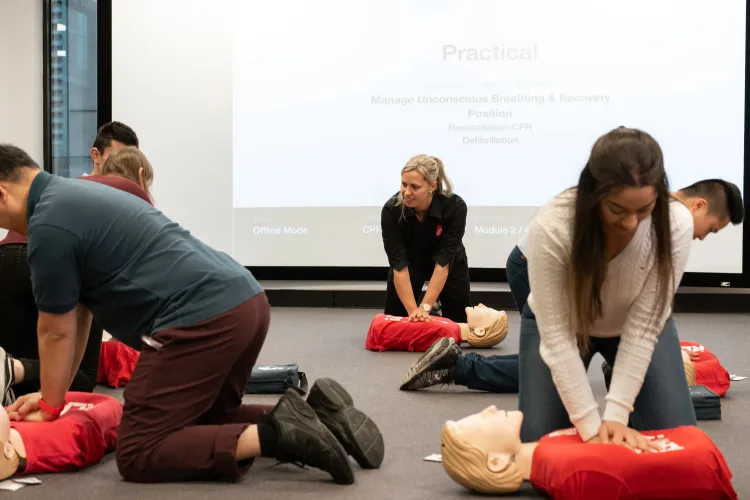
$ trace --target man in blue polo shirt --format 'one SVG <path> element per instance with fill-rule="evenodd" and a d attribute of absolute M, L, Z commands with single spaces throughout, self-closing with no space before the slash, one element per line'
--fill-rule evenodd
<path fill-rule="evenodd" d="M 330 379 L 312 388 L 307 402 L 293 391 L 288 391 L 275 407 L 241 406 L 245 384 L 263 344 L 269 326 L 270 310 L 265 294 L 253 276 L 230 256 L 210 248 L 149 204 L 133 196 L 96 184 L 55 176 L 41 170 L 27 154 L 14 146 L 0 144 L 0 226 L 26 235 L 34 295 L 39 311 L 38 333 L 41 368 L 41 392 L 21 397 L 7 409 L 12 419 L 53 420 L 64 408 L 66 392 L 81 360 L 92 316 L 114 337 L 143 352 L 124 394 L 125 403 L 117 450 L 117 465 L 125 480 L 143 482 L 221 479 L 236 479 L 250 468 L 254 456 L 268 456 L 283 461 L 302 462 L 329 472 L 337 482 L 348 484 L 355 480 L 346 453 L 365 444 L 349 440 L 363 415 L 341 398 L 331 402 L 343 389 Z"/>

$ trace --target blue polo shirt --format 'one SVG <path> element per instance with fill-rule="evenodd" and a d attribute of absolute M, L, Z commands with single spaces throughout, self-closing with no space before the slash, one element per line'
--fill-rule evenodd
<path fill-rule="evenodd" d="M 99 324 L 116 338 L 135 348 L 140 348 L 140 337 L 168 328 L 194 325 L 226 312 L 261 292 L 262 288 L 249 271 L 228 255 L 204 244 L 147 202 L 128 193 L 100 184 L 55 176 L 43 171 L 33 180 L 28 196 L 28 258 L 36 304 L 41 312 L 56 314 L 66 313 L 81 303 L 91 311 Z"/>

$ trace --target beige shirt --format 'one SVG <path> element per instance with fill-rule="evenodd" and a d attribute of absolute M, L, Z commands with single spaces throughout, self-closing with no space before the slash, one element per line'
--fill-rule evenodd
<path fill-rule="evenodd" d="M 591 337 L 621 337 L 611 384 L 603 416 L 599 412 L 570 324 L 566 270 L 571 250 L 575 197 L 575 190 L 569 190 L 555 197 L 541 209 L 531 224 L 527 249 L 531 293 L 527 302 L 535 315 L 540 335 L 540 354 L 550 370 L 559 394 L 572 422 L 585 441 L 596 434 L 602 420 L 616 421 L 626 425 L 636 397 L 640 391 L 658 337 L 671 313 L 670 306 L 657 318 L 658 304 L 657 296 L 658 274 L 654 249 L 656 241 L 650 216 L 641 222 L 628 246 L 610 262 L 601 292 L 602 316 L 595 322 Z M 681 202 L 672 201 L 670 207 L 675 285 L 679 284 L 687 263 L 693 239 L 693 217 Z M 675 288 L 668 290 L 670 302 Z"/>

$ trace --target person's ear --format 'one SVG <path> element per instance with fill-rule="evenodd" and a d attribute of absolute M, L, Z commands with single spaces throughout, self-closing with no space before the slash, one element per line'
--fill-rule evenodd
<path fill-rule="evenodd" d="M 94 147 L 92 147 L 90 153 L 90 155 L 92 159 L 95 163 L 99 163 L 101 161 L 101 157 L 100 153 L 98 149 Z"/>
<path fill-rule="evenodd" d="M 485 328 L 474 328 L 472 331 L 475 336 L 480 338 L 485 336 L 486 330 L 485 332 Z"/>
<path fill-rule="evenodd" d="M 694 214 L 705 214 L 708 210 L 708 202 L 702 198 L 698 198 L 693 201 L 692 205 L 691 210 Z"/>
<path fill-rule="evenodd" d="M 143 190 L 147 190 L 147 189 L 144 176 L 144 169 L 145 168 L 141 167 L 138 174 L 139 179 L 139 183 L 141 187 Z"/>
<path fill-rule="evenodd" d="M 9 460 L 13 459 L 15 452 L 15 450 L 12 444 L 8 441 L 7 440 L 4 444 L 3 448 L 5 457 Z"/>
<path fill-rule="evenodd" d="M 490 452 L 487 459 L 487 466 L 488 470 L 494 473 L 498 473 L 502 472 L 510 466 L 511 460 L 511 455 L 502 453 Z"/>

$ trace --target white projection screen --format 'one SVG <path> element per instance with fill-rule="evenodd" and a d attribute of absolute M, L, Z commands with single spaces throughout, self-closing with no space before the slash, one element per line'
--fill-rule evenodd
<path fill-rule="evenodd" d="M 112 89 L 113 118 L 133 125 L 154 165 L 156 205 L 203 239 L 249 266 L 302 266 L 387 267 L 379 226 L 381 207 L 400 187 L 400 170 L 410 156 L 424 153 L 441 157 L 455 189 L 469 206 L 465 242 L 471 268 L 504 268 L 507 256 L 541 205 L 575 182 L 597 137 L 620 124 L 651 132 L 662 147 L 672 190 L 706 178 L 722 178 L 744 187 L 746 2 L 695 0 L 633 0 L 624 4 L 597 1 L 477 0 L 289 0 L 276 2 L 256 0 L 115 0 L 113 7 Z M 743 227 L 731 227 L 694 245 L 687 271 L 706 273 L 742 273 Z"/>

